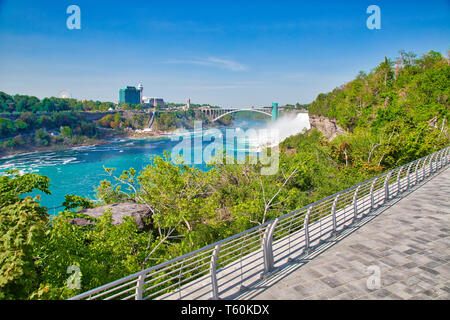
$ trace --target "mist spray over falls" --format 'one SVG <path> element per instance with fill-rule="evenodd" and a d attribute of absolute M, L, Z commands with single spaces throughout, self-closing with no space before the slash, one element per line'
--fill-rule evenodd
<path fill-rule="evenodd" d="M 298 113 L 295 117 L 287 115 L 279 118 L 275 121 L 267 124 L 263 129 L 267 132 L 267 135 L 263 135 L 259 134 L 257 140 L 249 141 L 251 146 L 259 150 L 264 147 L 273 147 L 279 144 L 283 141 L 290 136 L 298 134 L 310 129 L 309 117 L 308 113 Z"/>

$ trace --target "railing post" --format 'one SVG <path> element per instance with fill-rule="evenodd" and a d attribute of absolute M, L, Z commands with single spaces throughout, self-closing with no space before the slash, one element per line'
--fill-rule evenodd
<path fill-rule="evenodd" d="M 143 292 L 143 286 L 145 279 L 145 277 L 146 273 L 144 273 L 139 276 L 136 284 L 135 299 L 136 300 L 142 300 Z"/>
<path fill-rule="evenodd" d="M 305 241 L 305 245 L 304 254 L 308 254 L 308 253 L 310 249 L 310 245 L 309 228 L 309 222 L 310 216 L 313 206 L 308 207 L 308 208 L 304 222 L 304 229 Z"/>
<path fill-rule="evenodd" d="M 389 200 L 389 180 L 392 174 L 392 170 L 391 172 L 389 172 L 386 176 L 384 184 L 385 196 L 384 202 L 387 202 L 385 201 Z"/>
<path fill-rule="evenodd" d="M 418 159 L 417 162 L 415 170 L 415 185 L 419 184 L 418 183 L 418 168 L 421 161 L 421 159 Z"/>
<path fill-rule="evenodd" d="M 353 223 L 357 220 L 357 213 L 358 215 L 357 206 L 357 198 L 358 192 L 361 186 L 360 184 L 356 189 L 353 196 L 353 208 L 354 212 Z"/>
<path fill-rule="evenodd" d="M 439 156 L 439 152 L 436 152 L 435 154 L 433 166 L 433 173 L 437 171 L 438 167 Z"/>
<path fill-rule="evenodd" d="M 376 183 L 378 179 L 379 178 L 375 178 L 371 185 L 370 191 L 370 195 L 371 205 L 369 212 L 370 211 L 374 208 L 374 188 Z"/>
<path fill-rule="evenodd" d="M 439 152 L 435 152 L 434 155 L 432 167 L 432 172 L 436 172 L 437 171 L 437 167 L 438 163 Z"/>
<path fill-rule="evenodd" d="M 424 161 L 423 168 L 422 166 L 423 171 L 422 169 L 423 172 L 421 180 L 424 180 L 426 176 L 426 163 L 428 162 L 426 162 L 429 158 L 431 156 L 427 156 Z"/>
<path fill-rule="evenodd" d="M 437 161 L 437 172 L 441 167 L 442 159 L 442 155 L 443 151 L 441 151 L 443 150 L 439 151 L 439 153 Z"/>
<path fill-rule="evenodd" d="M 397 197 L 400 193 L 400 187 L 401 189 L 400 182 L 400 177 L 404 167 L 402 166 L 398 172 L 397 177 Z"/>
<path fill-rule="evenodd" d="M 442 151 L 438 151 L 436 161 L 435 171 L 437 172 L 440 168 L 441 159 L 441 155 Z"/>
<path fill-rule="evenodd" d="M 407 174 L 407 187 L 406 189 L 407 191 L 410 187 L 410 172 L 411 168 L 414 163 L 413 161 L 408 167 Z"/>
<path fill-rule="evenodd" d="M 335 237 L 337 232 L 337 228 L 336 213 L 336 208 L 337 204 L 340 194 L 337 194 L 333 202 L 331 212 L 333 228 L 332 233 L 332 237 Z"/>
<path fill-rule="evenodd" d="M 274 263 L 272 246 L 274 229 L 278 222 L 278 218 L 268 226 L 264 234 L 263 243 L 264 266 L 264 272 L 266 273 L 270 272 L 273 269 Z"/>
<path fill-rule="evenodd" d="M 436 151 L 435 158 L 433 166 L 433 172 L 437 172 L 438 171 L 439 155 L 441 153 L 437 152 Z"/>
<path fill-rule="evenodd" d="M 441 167 L 441 159 L 442 151 L 438 151 L 437 154 L 436 164 L 436 168 L 435 168 L 437 172 Z"/>
<path fill-rule="evenodd" d="M 429 162 L 430 168 L 429 175 L 430 177 L 433 171 L 433 160 L 434 154 L 432 154 L 430 160 L 430 164 Z"/>
<path fill-rule="evenodd" d="M 219 298 L 218 289 L 217 276 L 216 271 L 217 265 L 217 261 L 218 253 L 220 248 L 220 244 L 216 245 L 212 253 L 211 258 L 210 266 L 211 286 L 211 294 L 212 294 L 211 298 L 214 300 L 218 300 Z"/>

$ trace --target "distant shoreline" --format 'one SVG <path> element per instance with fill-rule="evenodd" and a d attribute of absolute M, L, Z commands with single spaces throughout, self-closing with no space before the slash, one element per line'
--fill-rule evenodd
<path fill-rule="evenodd" d="M 0 155 L 0 160 L 11 157 L 37 153 L 54 151 L 67 150 L 76 148 L 81 147 L 91 147 L 109 144 L 114 142 L 116 138 L 117 139 L 133 139 L 148 138 L 167 137 L 173 134 L 177 129 L 170 131 L 153 131 L 145 132 L 137 130 L 133 130 L 121 132 L 112 132 L 107 136 L 102 138 L 96 139 L 90 139 L 85 143 L 70 145 L 52 144 L 54 145 L 46 146 L 26 145 L 20 148 L 3 151 Z"/>
<path fill-rule="evenodd" d="M 23 155 L 43 152 L 56 151 L 76 148 L 78 147 L 82 147 L 97 146 L 107 144 L 111 142 L 104 140 L 95 140 L 97 141 L 92 141 L 80 144 L 70 145 L 62 145 L 40 146 L 33 146 L 27 145 L 22 148 L 14 150 L 8 150 L 4 152 L 0 155 L 0 160 L 11 157 Z"/>
<path fill-rule="evenodd" d="M 115 139 L 120 138 L 131 139 L 144 138 L 157 137 L 168 136 L 174 133 L 169 131 L 163 132 L 152 132 L 151 134 L 145 133 L 133 133 L 121 132 L 104 138 L 96 139 L 90 139 L 85 143 L 69 145 L 55 144 L 47 146 L 26 145 L 20 148 L 8 150 L 6 150 L 0 154 L 0 160 L 11 157 L 29 154 L 54 151 L 67 150 L 79 147 L 91 147 L 109 144 L 114 142 Z"/>

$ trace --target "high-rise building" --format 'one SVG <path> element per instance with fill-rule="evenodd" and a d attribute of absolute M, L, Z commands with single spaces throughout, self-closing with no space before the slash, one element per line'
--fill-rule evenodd
<path fill-rule="evenodd" d="M 128 86 L 124 88 L 119 89 L 119 103 L 138 104 L 142 103 L 141 102 L 143 88 L 141 83 L 138 90 L 132 86 Z"/>

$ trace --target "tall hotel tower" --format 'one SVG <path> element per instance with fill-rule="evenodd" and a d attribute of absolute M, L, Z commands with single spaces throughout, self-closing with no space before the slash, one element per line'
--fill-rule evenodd
<path fill-rule="evenodd" d="M 125 88 L 119 89 L 119 103 L 140 104 L 144 103 L 143 102 L 143 87 L 141 83 L 140 83 L 137 88 L 136 88 L 132 86 L 128 86 Z"/>

